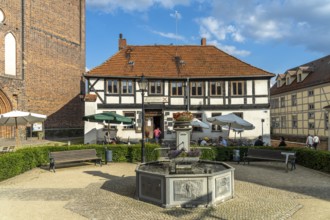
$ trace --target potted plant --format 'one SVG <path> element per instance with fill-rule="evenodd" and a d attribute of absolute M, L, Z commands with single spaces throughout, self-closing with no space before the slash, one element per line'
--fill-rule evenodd
<path fill-rule="evenodd" d="M 177 113 L 173 113 L 173 117 L 176 122 L 181 121 L 189 122 L 192 121 L 192 120 L 194 117 L 192 113 L 190 112 L 175 112 Z"/>

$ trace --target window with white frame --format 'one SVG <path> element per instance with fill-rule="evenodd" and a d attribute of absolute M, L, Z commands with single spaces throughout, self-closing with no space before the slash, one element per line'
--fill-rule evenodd
<path fill-rule="evenodd" d="M 281 80 L 279 80 L 281 79 L 277 80 L 277 87 L 281 87 Z"/>
<path fill-rule="evenodd" d="M 297 82 L 301 82 L 302 80 L 302 74 L 300 72 L 298 75 Z"/>
<path fill-rule="evenodd" d="M 135 112 L 133 111 L 126 111 L 128 112 L 123 112 L 123 115 L 128 118 L 131 118 L 132 120 L 132 122 L 135 122 Z M 135 129 L 135 123 L 133 123 L 131 125 L 124 125 L 124 129 Z"/>
<path fill-rule="evenodd" d="M 315 113 L 313 112 L 308 112 L 308 119 L 314 119 L 315 117 Z"/>
<path fill-rule="evenodd" d="M 286 116 L 281 116 L 281 128 L 286 128 Z"/>
<path fill-rule="evenodd" d="M 308 92 L 308 96 L 314 96 L 314 90 L 309 90 Z"/>
<path fill-rule="evenodd" d="M 234 112 L 232 113 L 239 117 L 243 119 L 243 112 Z"/>
<path fill-rule="evenodd" d="M 314 129 L 315 127 L 315 126 L 314 122 L 309 122 L 308 125 L 308 129 Z"/>
<path fill-rule="evenodd" d="M 202 113 L 193 113 L 194 117 L 199 120 L 202 121 Z M 197 132 L 195 131 L 199 132 L 203 132 L 203 129 L 200 127 L 193 127 L 192 130 L 193 132 Z"/>
<path fill-rule="evenodd" d="M 308 109 L 310 110 L 314 110 L 315 108 L 314 104 L 308 104 Z"/>
<path fill-rule="evenodd" d="M 292 106 L 297 106 L 297 95 L 292 95 L 291 98 L 291 102 Z"/>
<path fill-rule="evenodd" d="M 159 80 L 154 80 L 156 81 L 149 81 L 149 87 L 148 94 L 153 95 L 159 95 L 163 94 L 163 82 Z"/>
<path fill-rule="evenodd" d="M 239 96 L 244 95 L 244 82 L 242 81 L 232 81 L 231 84 L 231 94 L 234 96 Z"/>
<path fill-rule="evenodd" d="M 297 115 L 292 115 L 292 128 L 298 128 L 298 124 Z"/>
<path fill-rule="evenodd" d="M 271 99 L 271 108 L 279 108 L 279 99 L 278 98 L 275 98 Z"/>
<path fill-rule="evenodd" d="M 222 132 L 222 127 L 220 125 L 212 124 L 212 132 Z M 212 113 L 211 116 L 213 117 L 220 116 L 223 114 L 221 113 Z"/>
<path fill-rule="evenodd" d="M 203 82 L 192 82 L 190 83 L 191 89 L 190 87 L 191 95 L 192 96 L 202 96 L 203 94 Z"/>
<path fill-rule="evenodd" d="M 222 95 L 223 81 L 211 81 L 210 84 L 210 95 L 213 96 L 220 96 Z"/>
<path fill-rule="evenodd" d="M 285 107 L 285 97 L 281 97 L 280 101 L 281 99 L 281 107 Z"/>
<path fill-rule="evenodd" d="M 183 96 L 184 92 L 184 82 L 180 81 L 176 82 L 171 82 L 171 95 L 174 96 Z"/>
<path fill-rule="evenodd" d="M 121 93 L 124 94 L 133 94 L 133 81 L 131 80 L 121 80 Z"/>
<path fill-rule="evenodd" d="M 111 80 L 107 80 L 107 93 L 110 94 L 118 94 L 119 91 L 118 86 L 119 88 L 119 83 L 118 79 L 109 79 Z"/>
<path fill-rule="evenodd" d="M 280 122 L 279 118 L 277 117 L 272 117 L 271 120 L 271 127 L 274 128 L 279 128 L 280 124 L 279 122 Z"/>

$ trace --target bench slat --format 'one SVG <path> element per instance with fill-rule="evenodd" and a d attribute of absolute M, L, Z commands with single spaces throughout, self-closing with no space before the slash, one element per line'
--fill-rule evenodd
<path fill-rule="evenodd" d="M 286 161 L 286 156 L 282 154 L 282 152 L 277 150 L 259 149 L 248 149 L 247 155 L 246 155 L 243 157 L 244 165 L 246 161 L 250 162 L 250 159 L 256 159 L 265 160 L 276 161 L 287 162 L 286 165 L 286 169 L 288 169 L 288 163 L 290 162 L 292 166 L 292 168 L 295 167 L 295 156 L 290 156 L 288 157 L 288 161 Z"/>
<path fill-rule="evenodd" d="M 101 158 L 98 157 L 95 149 L 85 149 L 83 150 L 77 150 L 61 151 L 51 152 L 49 153 L 50 165 L 49 169 L 53 168 L 54 173 L 55 171 L 55 163 L 75 162 L 88 161 L 98 161 L 100 164 L 101 166 Z"/>

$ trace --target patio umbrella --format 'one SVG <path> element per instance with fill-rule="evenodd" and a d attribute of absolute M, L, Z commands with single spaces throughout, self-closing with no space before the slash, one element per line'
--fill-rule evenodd
<path fill-rule="evenodd" d="M 133 123 L 131 118 L 126 117 L 115 113 L 113 112 L 104 112 L 102 113 L 101 113 L 85 116 L 83 118 L 84 121 L 92 122 L 96 122 L 101 123 L 105 122 L 109 124 L 126 124 L 128 125 Z"/>
<path fill-rule="evenodd" d="M 18 129 L 18 125 L 23 125 L 32 124 L 38 122 L 42 122 L 46 120 L 47 116 L 45 115 L 34 113 L 21 111 L 13 110 L 15 111 L 8 112 L 0 115 L 0 125 L 3 126 L 15 126 L 16 130 L 16 144 L 18 147 L 19 143 L 19 138 Z"/>
<path fill-rule="evenodd" d="M 209 124 L 204 123 L 206 122 L 203 122 L 196 118 L 195 118 L 191 121 L 190 125 L 191 123 L 191 126 L 195 127 L 208 128 L 210 127 Z"/>
<path fill-rule="evenodd" d="M 113 112 L 104 112 L 100 113 L 91 115 L 85 116 L 83 118 L 84 121 L 102 123 L 107 123 L 108 127 L 107 125 L 108 132 L 110 135 L 110 125 L 114 126 L 115 125 L 129 125 L 133 124 L 133 123 L 132 119 L 115 113 Z"/>
<path fill-rule="evenodd" d="M 217 125 L 226 126 L 226 124 L 229 128 L 228 136 L 229 138 L 229 134 L 231 127 L 232 127 L 236 129 L 252 130 L 255 128 L 253 124 L 249 123 L 249 122 L 244 120 L 240 117 L 232 113 L 228 114 L 214 117 L 207 118 L 207 121 Z"/>

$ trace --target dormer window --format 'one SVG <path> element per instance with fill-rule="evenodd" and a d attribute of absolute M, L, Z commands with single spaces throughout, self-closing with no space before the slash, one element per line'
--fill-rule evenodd
<path fill-rule="evenodd" d="M 301 82 L 302 80 L 302 74 L 300 72 L 297 77 L 297 82 Z"/>
<path fill-rule="evenodd" d="M 281 85 L 281 80 L 277 80 L 277 87 L 280 87 Z"/>
<path fill-rule="evenodd" d="M 290 77 L 287 77 L 286 80 L 286 84 L 289 85 L 290 83 Z"/>

